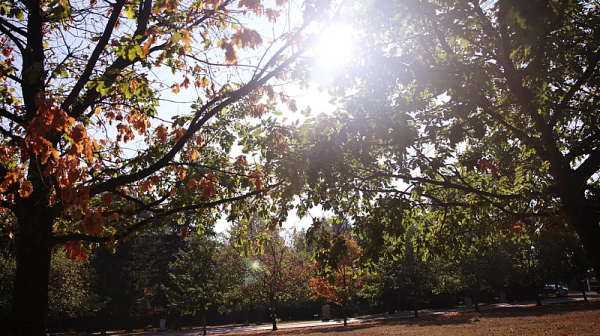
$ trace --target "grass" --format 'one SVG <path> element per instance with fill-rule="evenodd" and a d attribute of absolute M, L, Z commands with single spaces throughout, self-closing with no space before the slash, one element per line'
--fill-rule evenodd
<path fill-rule="evenodd" d="M 594 302 L 584 303 L 574 303 L 556 304 L 539 307 L 513 307 L 475 313 L 456 313 L 439 316 L 406 319 L 402 320 L 352 324 L 347 327 L 334 326 L 296 329 L 286 329 L 275 332 L 254 332 L 226 334 L 232 336 L 261 335 L 284 335 L 288 336 L 309 334 L 313 336 L 352 336 L 375 335 L 425 335 L 429 336 L 444 335 L 600 335 L 600 302 Z"/>

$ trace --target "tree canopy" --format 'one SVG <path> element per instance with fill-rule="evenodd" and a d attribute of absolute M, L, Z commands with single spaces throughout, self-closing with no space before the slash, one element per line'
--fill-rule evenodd
<path fill-rule="evenodd" d="M 595 1 L 470 1 L 418 0 L 357 2 L 347 7 L 346 21 L 356 27 L 369 27 L 358 32 L 354 61 L 336 78 L 330 91 L 338 102 L 339 111 L 307 121 L 300 143 L 306 147 L 306 180 L 310 188 L 303 203 L 306 208 L 320 204 L 344 217 L 352 216 L 356 230 L 380 247 L 388 237 L 402 237 L 406 227 L 416 221 L 429 224 L 430 237 L 441 234 L 440 246 L 453 241 L 452 228 L 495 222 L 505 230 L 518 230 L 521 222 L 545 223 L 558 228 L 566 224 L 579 235 L 596 271 L 600 273 L 600 226 L 598 218 L 598 172 L 600 165 L 598 114 L 600 7 Z"/>

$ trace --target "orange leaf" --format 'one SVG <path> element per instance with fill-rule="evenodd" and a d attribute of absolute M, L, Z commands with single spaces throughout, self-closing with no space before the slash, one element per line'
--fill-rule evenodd
<path fill-rule="evenodd" d="M 111 205 L 113 196 L 111 193 L 105 193 L 101 198 L 102 203 L 107 207 Z"/>
<path fill-rule="evenodd" d="M 156 133 L 157 137 L 160 141 L 160 142 L 164 143 L 167 141 L 168 129 L 168 128 L 161 124 L 161 125 L 156 128 Z"/>
<path fill-rule="evenodd" d="M 197 150 L 193 149 L 192 151 L 191 149 L 189 156 L 191 161 L 195 163 L 196 162 L 198 161 L 199 157 L 199 152 Z"/>
<path fill-rule="evenodd" d="M 521 231 L 521 226 L 519 224 L 515 224 L 511 227 L 510 232 L 513 233 L 520 233 Z"/>
<path fill-rule="evenodd" d="M 20 197 L 25 198 L 29 197 L 33 190 L 32 184 L 27 180 L 26 180 L 22 182 L 20 187 L 19 192 Z"/>
<path fill-rule="evenodd" d="M 143 192 L 150 192 L 152 188 L 152 185 L 150 181 L 146 181 L 141 184 L 140 189 Z"/>
<path fill-rule="evenodd" d="M 183 226 L 180 228 L 180 232 L 183 240 L 186 241 L 186 240 L 189 230 L 187 227 Z"/>
<path fill-rule="evenodd" d="M 197 186 L 198 184 L 198 183 L 195 179 L 191 179 L 188 183 L 187 186 L 190 190 L 191 189 Z"/>

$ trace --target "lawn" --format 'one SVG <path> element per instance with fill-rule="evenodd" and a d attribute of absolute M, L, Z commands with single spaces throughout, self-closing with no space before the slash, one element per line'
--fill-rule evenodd
<path fill-rule="evenodd" d="M 291 335 L 309 334 L 313 336 L 405 335 L 425 335 L 429 336 L 442 335 L 600 335 L 600 302 L 585 303 L 557 304 L 539 307 L 529 307 L 507 308 L 477 313 L 452 314 L 441 316 L 434 316 L 393 321 L 353 324 L 347 327 L 324 327 L 280 330 L 276 332 L 259 332 L 226 334 L 231 336 L 256 335 L 264 334 L 275 335 Z"/>

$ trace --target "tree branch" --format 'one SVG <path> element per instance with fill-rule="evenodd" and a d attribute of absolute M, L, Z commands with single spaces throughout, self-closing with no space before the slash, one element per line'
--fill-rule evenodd
<path fill-rule="evenodd" d="M 433 180 L 427 178 L 419 177 L 414 177 L 409 175 L 401 174 L 389 174 L 385 173 L 375 172 L 374 175 L 362 178 L 359 177 L 359 179 L 367 180 L 368 179 L 373 179 L 381 177 L 388 177 L 402 179 L 410 181 L 423 183 L 440 186 L 448 188 L 470 192 L 477 194 L 481 196 L 493 197 L 493 198 L 510 200 L 511 199 L 518 199 L 522 197 L 519 195 L 499 194 L 487 192 L 470 187 L 462 185 L 447 181 L 443 181 Z"/>
<path fill-rule="evenodd" d="M 67 97 L 62 103 L 61 108 L 66 111 L 73 103 L 87 83 L 92 73 L 101 54 L 104 50 L 109 41 L 122 10 L 127 0 L 118 0 L 113 7 L 113 10 L 102 35 L 91 55 L 82 74 Z"/>
<path fill-rule="evenodd" d="M 102 192 L 111 190 L 117 187 L 140 180 L 154 173 L 169 164 L 174 157 L 184 146 L 191 137 L 209 120 L 225 108 L 238 101 L 253 91 L 262 86 L 269 80 L 288 66 L 298 58 L 305 50 L 301 50 L 293 54 L 273 70 L 265 75 L 261 78 L 256 78 L 251 80 L 244 86 L 227 94 L 225 99 L 218 97 L 213 98 L 202 107 L 196 114 L 190 125 L 184 134 L 168 153 L 167 153 L 154 164 L 133 174 L 119 176 L 92 187 L 90 191 L 90 196 L 96 195 Z M 276 54 L 280 54 L 297 40 L 298 34 L 284 45 Z M 214 104 L 216 105 L 211 109 Z"/>
<path fill-rule="evenodd" d="M 2 127 L 0 127 L 0 133 L 6 137 L 9 137 L 13 139 L 18 142 L 20 142 L 24 141 L 23 138 L 20 137 L 7 130 Z"/>
<path fill-rule="evenodd" d="M 595 150 L 591 152 L 588 158 L 575 170 L 576 180 L 577 186 L 583 187 L 587 182 L 589 178 L 600 170 L 600 148 L 596 148 Z"/>
<path fill-rule="evenodd" d="M 5 25 L 0 22 L 0 31 L 10 38 L 11 40 L 16 46 L 20 51 L 23 56 L 25 49 L 23 45 L 23 41 L 18 38 L 14 35 L 12 33 Z"/>
<path fill-rule="evenodd" d="M 22 125 L 24 122 L 24 120 L 18 116 L 4 109 L 1 109 L 0 107 L 0 116 L 4 117 L 18 124 Z"/>
<path fill-rule="evenodd" d="M 26 38 L 27 36 L 27 34 L 25 30 L 14 25 L 8 21 L 1 17 L 0 18 L 0 25 L 4 25 L 7 28 L 17 33 Z"/>
<path fill-rule="evenodd" d="M 568 106 L 570 101 L 574 96 L 580 89 L 590 78 L 593 74 L 600 59 L 600 51 L 595 51 L 590 59 L 590 62 L 587 68 L 582 75 L 578 79 L 563 98 L 551 118 L 549 124 L 552 128 L 556 124 L 558 120 Z"/>
<path fill-rule="evenodd" d="M 112 238 L 116 240 L 125 238 L 136 232 L 157 219 L 185 211 L 194 210 L 205 208 L 212 208 L 219 205 L 242 200 L 268 191 L 282 184 L 283 182 L 269 186 L 260 190 L 256 190 L 239 196 L 223 199 L 217 201 L 206 203 L 202 203 L 178 208 L 163 212 L 152 217 L 140 221 L 128 227 L 122 235 L 114 235 Z M 57 236 L 53 237 L 53 244 L 63 244 L 69 241 L 78 240 L 101 243 L 110 241 L 111 237 L 101 237 L 82 234 L 74 234 L 70 235 Z"/>

